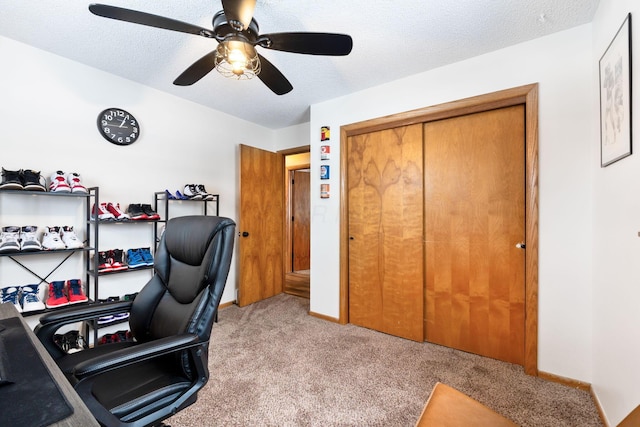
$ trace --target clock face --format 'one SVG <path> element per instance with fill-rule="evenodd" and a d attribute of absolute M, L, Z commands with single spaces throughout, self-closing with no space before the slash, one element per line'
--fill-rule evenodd
<path fill-rule="evenodd" d="M 124 110 L 116 108 L 111 108 L 103 111 L 98 117 L 97 122 L 98 128 L 102 136 L 110 142 L 117 145 L 129 145 L 135 142 L 140 136 L 140 128 L 138 122 L 134 116 Z"/>

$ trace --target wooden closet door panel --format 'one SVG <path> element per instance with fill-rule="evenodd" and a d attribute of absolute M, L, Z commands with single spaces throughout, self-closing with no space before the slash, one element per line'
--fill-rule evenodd
<path fill-rule="evenodd" d="M 426 340 L 432 342 L 523 365 L 524 357 L 524 250 L 516 248 L 516 244 L 524 241 L 525 220 L 524 181 L 524 107 L 520 105 L 425 124 L 425 198 Z"/>
<path fill-rule="evenodd" d="M 348 138 L 348 179 L 349 227 L 349 322 L 397 336 L 423 341 L 423 294 L 424 290 L 423 259 L 423 222 L 422 125 L 412 125 Z"/>

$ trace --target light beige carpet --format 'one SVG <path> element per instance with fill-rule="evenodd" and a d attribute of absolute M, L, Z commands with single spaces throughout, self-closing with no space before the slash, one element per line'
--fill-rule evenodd
<path fill-rule="evenodd" d="M 437 381 L 447 384 L 468 395 L 522 426 L 577 427 L 600 426 L 599 416 L 589 393 L 526 375 L 522 367 L 426 343 L 417 343 L 352 325 L 340 325 L 307 315 L 309 300 L 283 294 L 243 308 L 232 306 L 220 310 L 219 321 L 213 328 L 209 364 L 211 377 L 195 404 L 165 422 L 173 427 L 238 426 L 414 426 L 431 391 Z"/>

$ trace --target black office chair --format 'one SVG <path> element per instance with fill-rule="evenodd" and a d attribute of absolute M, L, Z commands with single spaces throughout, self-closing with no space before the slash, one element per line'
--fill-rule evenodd
<path fill-rule="evenodd" d="M 208 346 L 211 331 L 230 268 L 235 234 L 235 223 L 227 218 L 207 216 L 189 216 L 170 219 L 155 254 L 154 275 L 133 301 L 119 301 L 93 304 L 63 309 L 43 315 L 35 330 L 36 334 L 100 424 L 107 426 L 144 426 L 157 424 L 196 401 L 198 392 L 208 380 Z M 54 334 L 63 325 L 129 311 L 129 325 L 135 341 L 104 344 L 70 354 L 65 353 L 54 341 Z"/>

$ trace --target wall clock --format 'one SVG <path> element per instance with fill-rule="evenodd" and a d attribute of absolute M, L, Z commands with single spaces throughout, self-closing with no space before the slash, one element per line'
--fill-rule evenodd
<path fill-rule="evenodd" d="M 130 145 L 139 139 L 140 135 L 140 127 L 138 121 L 133 115 L 122 109 L 116 108 L 110 108 L 101 112 L 97 120 L 98 129 L 103 137 L 110 142 L 117 145 Z"/>

